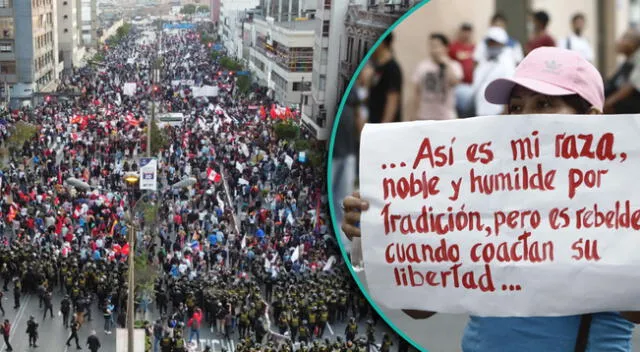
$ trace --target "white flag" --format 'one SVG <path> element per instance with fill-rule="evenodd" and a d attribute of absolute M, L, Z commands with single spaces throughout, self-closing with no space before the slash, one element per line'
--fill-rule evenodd
<path fill-rule="evenodd" d="M 336 257 L 335 256 L 331 256 L 323 268 L 323 271 L 329 271 L 334 263 L 335 263 L 336 259 Z"/>
<path fill-rule="evenodd" d="M 299 247 L 296 247 L 291 257 L 292 262 L 296 262 L 299 259 L 300 253 Z"/>

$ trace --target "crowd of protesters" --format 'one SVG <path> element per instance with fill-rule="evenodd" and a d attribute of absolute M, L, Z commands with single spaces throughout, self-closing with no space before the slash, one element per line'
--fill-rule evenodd
<path fill-rule="evenodd" d="M 100 346 L 95 333 L 83 332 L 82 325 L 96 305 L 103 312 L 105 336 L 126 323 L 128 256 L 135 254 L 137 266 L 147 267 L 152 287 L 136 289 L 136 320 L 144 321 L 151 351 L 173 352 L 211 348 L 200 344 L 201 329 L 212 329 L 223 339 L 239 341 L 237 351 L 354 351 L 374 342 L 374 333 L 358 331 L 357 320 L 377 319 L 345 269 L 326 220 L 326 200 L 320 196 L 324 186 L 321 170 L 300 156 L 292 143 L 277 137 L 274 126 L 281 121 L 263 113 L 276 103 L 255 86 L 241 95 L 234 75 L 226 71 L 211 54 L 211 48 L 201 43 L 197 31 L 157 34 L 157 42 L 140 44 L 140 29 L 135 28 L 117 44 L 105 48 L 103 60 L 64 76 L 59 91 L 72 92 L 67 99 L 55 95 L 38 105 L 5 112 L 0 125 L 3 142 L 7 149 L 1 176 L 0 269 L 4 291 L 12 291 L 16 309 L 23 294 L 38 295 L 43 312 L 42 324 L 57 310 L 70 333 L 67 341 L 80 349 L 81 337 L 96 349 Z M 152 131 L 151 157 L 158 157 L 157 192 L 143 192 L 123 180 L 126 172 L 140 172 L 140 158 L 147 152 L 147 132 Z M 155 108 L 157 113 L 178 112 L 185 114 L 182 123 L 162 128 L 157 137 L 149 120 Z M 19 146 L 9 145 L 17 126 L 35 126 L 35 134 Z M 211 85 L 220 89 L 217 97 L 194 97 L 193 86 Z M 335 338 L 343 332 L 326 332 L 332 323 L 348 322 L 344 338 Z M 187 189 L 170 186 L 192 176 L 197 181 Z M 64 295 L 59 307 L 52 308 L 52 295 Z M 392 338 L 387 335 L 379 348 L 389 351 Z M 124 89 L 125 83 L 135 83 L 135 90 Z M 132 231 L 136 246 L 127 241 Z M 91 187 L 79 186 L 77 180 Z"/>

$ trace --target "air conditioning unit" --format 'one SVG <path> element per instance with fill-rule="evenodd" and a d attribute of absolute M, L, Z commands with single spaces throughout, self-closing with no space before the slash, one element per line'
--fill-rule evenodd
<path fill-rule="evenodd" d="M 402 0 L 385 0 L 385 5 L 387 6 L 391 6 L 402 5 Z"/>

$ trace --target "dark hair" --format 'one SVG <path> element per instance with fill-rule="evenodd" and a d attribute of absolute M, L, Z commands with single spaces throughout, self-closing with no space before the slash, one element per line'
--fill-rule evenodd
<path fill-rule="evenodd" d="M 593 105 L 579 95 L 574 93 L 573 95 L 561 96 L 562 100 L 573 109 L 575 110 L 577 115 L 583 115 L 588 114 L 591 109 Z M 509 113 L 511 113 L 509 104 L 507 105 L 507 109 Z"/>
<path fill-rule="evenodd" d="M 533 14 L 533 18 L 541 24 L 543 28 L 546 28 L 550 20 L 550 18 L 548 14 L 544 11 L 538 11 Z"/>
<path fill-rule="evenodd" d="M 585 20 L 585 15 L 582 13 L 577 13 L 573 15 L 571 21 L 572 23 L 576 21 L 582 19 L 580 20 Z"/>
<path fill-rule="evenodd" d="M 491 23 L 493 23 L 499 20 L 505 22 L 507 22 L 507 20 L 505 16 L 501 13 L 497 13 L 493 15 L 491 19 Z"/>
<path fill-rule="evenodd" d="M 433 39 L 441 41 L 441 42 L 444 46 L 448 46 L 449 45 L 449 41 L 445 35 L 441 33 L 433 33 L 430 35 L 430 39 L 434 40 Z"/>
<path fill-rule="evenodd" d="M 390 47 L 393 41 L 393 34 L 391 31 L 383 40 L 383 44 L 388 47 Z"/>
<path fill-rule="evenodd" d="M 580 96 L 576 94 L 572 95 L 564 96 L 562 98 L 564 102 L 575 110 L 576 110 L 576 114 L 588 114 L 593 105 L 586 100 Z"/>

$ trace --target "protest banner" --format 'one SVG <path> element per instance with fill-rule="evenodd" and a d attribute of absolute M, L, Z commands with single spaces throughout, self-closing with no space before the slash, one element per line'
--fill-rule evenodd
<path fill-rule="evenodd" d="M 409 309 L 488 316 L 559 316 L 592 312 L 639 310 L 640 249 L 640 187 L 637 180 L 640 169 L 640 115 L 592 116 L 561 115 L 495 116 L 453 121 L 427 121 L 391 124 L 367 124 L 361 138 L 360 195 L 370 202 L 370 209 L 364 212 L 361 221 L 364 266 L 370 293 L 376 302 L 391 309 Z"/>

